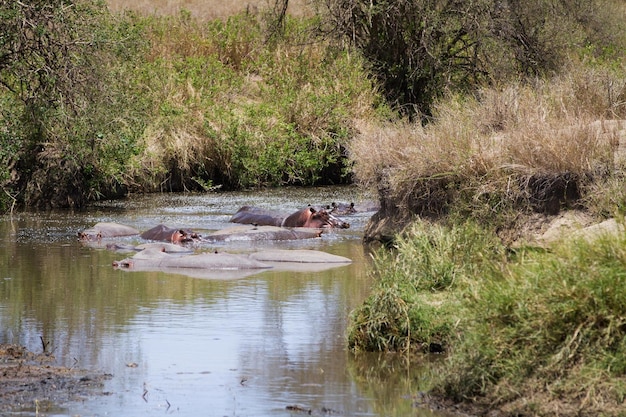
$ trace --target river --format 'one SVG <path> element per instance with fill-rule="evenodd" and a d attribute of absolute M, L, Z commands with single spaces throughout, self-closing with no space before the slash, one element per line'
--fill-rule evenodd
<path fill-rule="evenodd" d="M 140 416 L 166 414 L 197 416 L 283 416 L 307 414 L 357 416 L 444 416 L 413 405 L 423 379 L 419 365 L 404 366 L 404 362 L 385 355 L 353 355 L 346 350 L 346 330 L 349 314 L 369 293 L 372 278 L 368 275 L 369 255 L 361 242 L 363 229 L 372 212 L 359 213 L 343 218 L 351 223 L 351 228 L 323 234 L 321 238 L 279 243 L 274 242 L 227 244 L 205 250 L 249 251 L 270 247 L 320 250 L 350 258 L 351 264 L 316 272 L 265 271 L 234 279 L 191 276 L 158 272 L 131 272 L 114 269 L 111 263 L 129 255 L 86 246 L 77 240 L 76 233 L 98 222 L 116 222 L 146 230 L 160 223 L 207 232 L 233 226 L 227 220 L 244 204 L 290 212 L 305 206 L 354 201 L 359 206 L 372 200 L 354 187 L 324 187 L 224 193 L 138 195 L 119 201 L 104 201 L 81 211 L 22 212 L 0 218 L 0 343 L 17 343 L 37 352 L 42 351 L 42 339 L 61 365 L 111 373 L 102 395 L 64 404 L 38 415 L 71 416 Z M 135 243 L 138 238 L 122 238 L 122 243 Z"/>

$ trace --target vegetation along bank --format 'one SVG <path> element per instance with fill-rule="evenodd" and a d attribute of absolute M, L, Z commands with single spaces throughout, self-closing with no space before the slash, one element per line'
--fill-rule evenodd
<path fill-rule="evenodd" d="M 626 159 L 626 6 L 619 0 L 566 1 L 558 0 L 401 1 L 319 0 L 291 15 L 289 1 L 276 1 L 273 8 L 251 7 L 226 16 L 206 18 L 194 11 L 158 16 L 137 11 L 111 13 L 104 3 L 82 0 L 63 8 L 47 2 L 2 2 L 0 81 L 0 178 L 2 207 L 81 207 L 94 200 L 137 192 L 233 189 L 254 187 L 354 182 L 379 192 L 381 207 L 366 230 L 366 241 L 385 243 L 374 255 L 376 283 L 371 296 L 353 313 L 348 340 L 351 350 L 396 351 L 406 355 L 432 351 L 447 355 L 434 369 L 430 391 L 435 397 L 506 415 L 624 415 L 626 356 L 625 237 L 623 232 L 598 238 L 570 237 L 547 241 L 532 239 L 573 212 L 581 227 L 610 218 L 622 222 L 626 201 L 624 174 Z"/>

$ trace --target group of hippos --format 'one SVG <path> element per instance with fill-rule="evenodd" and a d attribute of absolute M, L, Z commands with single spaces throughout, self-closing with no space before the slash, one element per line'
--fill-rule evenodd
<path fill-rule="evenodd" d="M 325 230 L 350 228 L 350 224 L 336 216 L 357 213 L 354 204 L 333 204 L 320 208 L 308 206 L 291 214 L 282 216 L 257 207 L 244 206 L 233 215 L 230 222 L 246 226 L 232 227 L 204 235 L 182 228 L 172 228 L 161 224 L 142 233 L 132 227 L 116 223 L 98 223 L 92 227 L 77 233 L 80 241 L 101 243 L 103 239 L 134 236 L 153 242 L 135 246 L 112 243 L 106 245 L 107 249 L 133 251 L 137 253 L 133 257 L 114 262 L 113 267 L 133 270 L 178 269 L 239 270 L 272 268 L 277 263 L 347 264 L 351 259 L 312 250 L 275 250 L 258 252 L 246 255 L 217 252 L 194 254 L 187 244 L 198 242 L 218 242 L 264 240 L 290 240 L 320 237 Z"/>

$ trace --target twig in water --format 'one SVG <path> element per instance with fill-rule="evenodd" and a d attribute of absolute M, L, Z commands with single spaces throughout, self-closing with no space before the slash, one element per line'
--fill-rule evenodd
<path fill-rule="evenodd" d="M 44 339 L 43 336 L 40 336 L 40 340 L 42 345 L 43 351 L 43 353 L 47 353 L 47 347 L 48 347 L 50 343 L 49 340 L 47 343 Z"/>

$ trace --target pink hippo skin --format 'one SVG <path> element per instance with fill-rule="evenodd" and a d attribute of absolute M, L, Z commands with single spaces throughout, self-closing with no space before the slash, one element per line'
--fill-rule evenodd
<path fill-rule="evenodd" d="M 312 207 L 307 207 L 296 212 L 285 218 L 280 226 L 287 227 L 297 227 L 320 228 L 348 228 L 350 227 L 349 223 L 345 222 L 334 216 L 324 209 L 320 210 L 317 210 Z"/>

